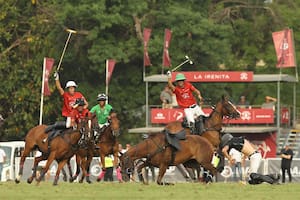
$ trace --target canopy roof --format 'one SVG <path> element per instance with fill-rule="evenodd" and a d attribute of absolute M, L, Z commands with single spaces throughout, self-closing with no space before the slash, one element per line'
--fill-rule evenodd
<path fill-rule="evenodd" d="M 277 127 L 267 126 L 248 126 L 246 127 L 243 126 L 239 127 L 223 127 L 223 130 L 221 131 L 228 133 L 254 133 L 252 134 L 259 133 L 268 133 L 277 131 Z M 129 133 L 156 133 L 161 131 L 165 128 L 163 127 L 140 127 L 142 128 L 137 128 L 129 129 Z"/>
<path fill-rule="evenodd" d="M 297 81 L 297 79 L 293 76 L 286 74 L 254 74 L 252 83 L 267 82 L 285 82 L 296 83 Z M 158 74 L 154 75 L 146 76 L 144 79 L 145 82 L 167 82 L 167 75 L 163 74 Z"/>

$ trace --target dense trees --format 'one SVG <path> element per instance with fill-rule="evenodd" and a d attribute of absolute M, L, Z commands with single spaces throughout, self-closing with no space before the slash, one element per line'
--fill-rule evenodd
<path fill-rule="evenodd" d="M 275 0 L 271 1 L 249 0 L 238 1 L 234 0 L 169 0 L 165 1 L 149 0 L 144 1 L 136 0 L 72 0 L 26 1 L 0 0 L 0 104 L 0 113 L 5 119 L 0 131 L 0 139 L 21 139 L 29 129 L 38 124 L 40 90 L 41 86 L 42 62 L 44 56 L 55 58 L 57 63 L 67 35 L 64 29 L 68 27 L 77 30 L 79 34 L 73 35 L 62 65 L 61 80 L 63 84 L 68 80 L 72 79 L 78 82 L 80 91 L 86 95 L 91 105 L 96 103 L 96 94 L 104 91 L 105 59 L 112 58 L 117 60 L 115 71 L 110 85 L 110 102 L 120 114 L 124 134 L 128 128 L 144 125 L 144 108 L 145 90 L 142 78 L 143 49 L 142 44 L 142 31 L 144 27 L 152 28 L 152 34 L 149 45 L 149 52 L 153 66 L 147 68 L 147 74 L 161 73 L 161 66 L 164 30 L 169 27 L 173 32 L 171 45 L 169 50 L 173 65 L 180 63 L 186 54 L 192 57 L 195 62 L 195 66 L 186 66 L 185 70 L 251 70 L 257 73 L 278 73 L 275 67 L 275 53 L 272 42 L 271 33 L 289 26 L 294 29 L 296 46 L 298 48 L 300 40 L 299 24 L 300 12 L 299 3 L 291 0 Z M 203 84 L 198 86 L 206 97 L 217 98 L 217 93 L 228 93 L 236 100 L 240 94 L 246 94 L 254 105 L 262 102 L 264 94 L 273 95 L 274 85 L 267 85 L 229 84 Z M 51 123 L 58 119 L 60 115 L 61 100 L 54 86 L 54 79 L 49 80 L 53 91 L 52 96 L 45 98 L 44 123 Z M 162 88 L 162 84 L 152 85 L 150 92 L 150 104 L 159 104 L 158 94 Z M 284 98 L 284 103 L 291 103 L 287 89 L 287 94 Z M 133 136 L 125 135 L 122 140 L 131 140 Z M 264 66 L 256 65 L 263 60 Z M 283 72 L 293 73 L 292 69 Z"/>

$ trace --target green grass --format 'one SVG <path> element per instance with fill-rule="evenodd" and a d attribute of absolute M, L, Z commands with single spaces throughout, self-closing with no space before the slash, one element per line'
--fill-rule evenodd
<path fill-rule="evenodd" d="M 43 182 L 38 186 L 34 183 L 30 185 L 24 182 L 17 184 L 10 182 L 5 183 L 0 183 L 0 200 L 16 199 L 18 200 L 35 199 L 44 200 L 49 199 L 53 200 L 65 199 L 63 200 L 86 199 L 100 199 L 104 200 L 117 199 L 121 200 L 132 199 L 139 199 L 154 200 L 161 199 L 174 200 L 178 199 L 182 200 L 195 199 L 199 200 L 203 199 L 208 200 L 224 200 L 228 199 L 233 200 L 241 200 L 245 199 L 258 200 L 287 200 L 300 199 L 300 184 L 271 185 L 265 184 L 251 186 L 253 185 L 242 185 L 238 183 L 214 183 L 209 185 L 205 185 L 197 183 L 179 183 L 173 186 L 159 186 L 155 184 L 146 185 L 142 185 L 138 183 L 94 183 L 90 185 L 86 183 L 82 184 L 76 183 L 71 184 L 69 183 L 59 182 L 59 186 L 54 186 L 49 182 Z"/>

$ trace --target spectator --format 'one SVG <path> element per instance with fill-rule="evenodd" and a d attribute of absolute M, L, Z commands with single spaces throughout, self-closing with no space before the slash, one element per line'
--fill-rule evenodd
<path fill-rule="evenodd" d="M 285 183 L 285 172 L 286 170 L 289 177 L 289 182 L 293 181 L 292 180 L 291 172 L 290 168 L 291 170 L 291 164 L 293 157 L 293 153 L 292 148 L 291 150 L 288 144 L 287 144 L 284 149 L 282 149 L 280 153 L 280 157 L 282 158 L 281 164 L 282 174 L 282 183 Z"/>
<path fill-rule="evenodd" d="M 126 151 L 128 151 L 131 147 L 131 145 L 130 144 L 126 144 Z"/>
<path fill-rule="evenodd" d="M 239 180 L 242 181 L 242 162 L 243 162 L 242 158 L 244 158 L 243 154 L 235 149 L 236 148 L 232 148 L 229 152 L 229 156 L 230 155 L 232 159 L 230 163 L 229 163 L 232 169 L 233 173 L 234 180 L 236 181 L 238 180 L 237 177 L 237 172 L 239 175 Z"/>
<path fill-rule="evenodd" d="M 6 156 L 5 152 L 1 147 L 0 145 L 0 183 L 2 179 L 2 173 L 3 167 L 6 161 Z"/>
<path fill-rule="evenodd" d="M 275 112 L 275 104 L 277 101 L 277 99 L 269 96 L 266 96 L 265 99 L 265 103 L 262 104 L 261 108 L 268 109 L 273 109 Z"/>
<path fill-rule="evenodd" d="M 122 154 L 124 154 L 126 151 L 126 149 L 123 149 L 123 147 L 121 143 L 119 143 L 118 148 L 119 148 L 119 152 Z"/>
<path fill-rule="evenodd" d="M 160 95 L 160 99 L 162 103 L 162 107 L 163 109 L 168 108 L 172 108 L 172 94 L 173 94 L 168 85 L 166 85 L 164 89 L 161 93 Z"/>
<path fill-rule="evenodd" d="M 112 155 L 108 155 L 110 156 L 106 156 L 105 159 L 105 167 L 106 171 L 104 177 L 104 181 L 111 181 L 112 183 L 113 179 L 113 159 Z"/>
<path fill-rule="evenodd" d="M 240 99 L 237 105 L 239 108 L 248 108 L 249 107 L 249 103 L 250 102 L 246 101 L 246 97 L 244 96 L 240 96 Z"/>

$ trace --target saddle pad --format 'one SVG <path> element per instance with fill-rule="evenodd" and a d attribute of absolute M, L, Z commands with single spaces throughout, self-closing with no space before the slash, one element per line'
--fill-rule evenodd
<path fill-rule="evenodd" d="M 180 150 L 181 148 L 180 144 L 180 140 L 185 140 L 186 138 L 186 132 L 183 128 L 182 130 L 175 134 L 171 133 L 171 134 L 167 131 L 169 130 L 165 130 L 166 140 L 168 143 L 169 144 L 175 148 L 176 150 Z"/>

